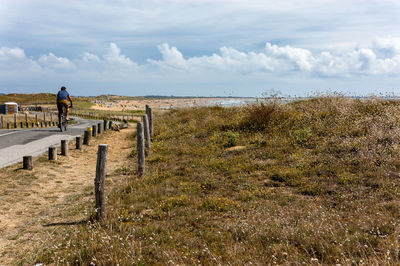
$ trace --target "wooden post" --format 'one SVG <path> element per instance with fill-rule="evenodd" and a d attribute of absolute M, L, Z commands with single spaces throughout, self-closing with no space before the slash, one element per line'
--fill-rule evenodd
<path fill-rule="evenodd" d="M 151 145 L 149 126 L 147 115 L 143 115 L 142 118 L 142 122 L 144 126 L 144 131 L 145 145 L 147 149 L 150 149 Z"/>
<path fill-rule="evenodd" d="M 143 174 L 145 170 L 145 157 L 144 138 L 144 128 L 142 123 L 137 123 L 137 143 L 138 163 L 138 172 L 139 176 L 143 175 Z"/>
<path fill-rule="evenodd" d="M 47 125 L 46 122 L 46 113 L 43 113 L 43 121 L 45 125 Z"/>
<path fill-rule="evenodd" d="M 0 124 L 1 122 L 1 127 L 0 128 L 4 128 L 4 119 L 3 115 L 1 115 L 1 119 Z"/>
<path fill-rule="evenodd" d="M 91 132 L 89 130 L 85 130 L 84 133 L 84 139 L 83 144 L 86 145 L 90 145 Z"/>
<path fill-rule="evenodd" d="M 33 165 L 32 156 L 23 156 L 23 169 L 27 170 L 31 170 L 33 169 Z"/>
<path fill-rule="evenodd" d="M 28 116 L 26 112 L 25 115 L 25 123 L 28 124 Z"/>
<path fill-rule="evenodd" d="M 98 123 L 97 127 L 98 131 L 99 136 L 101 133 L 102 135 L 102 127 L 103 129 L 102 123 Z"/>
<path fill-rule="evenodd" d="M 97 125 L 92 125 L 92 136 L 96 137 L 97 135 Z"/>
<path fill-rule="evenodd" d="M 81 150 L 82 150 L 82 138 L 81 136 L 77 136 L 76 139 L 76 149 Z"/>
<path fill-rule="evenodd" d="M 108 121 L 107 120 L 103 120 L 103 128 L 105 132 L 107 129 Z"/>
<path fill-rule="evenodd" d="M 14 113 L 14 128 L 17 128 L 17 115 L 18 114 Z"/>
<path fill-rule="evenodd" d="M 57 147 L 53 146 L 51 147 L 49 147 L 48 155 L 48 159 L 51 160 L 57 160 Z"/>
<path fill-rule="evenodd" d="M 35 123 L 38 124 L 38 114 L 35 114 Z"/>
<path fill-rule="evenodd" d="M 95 192 L 96 206 L 95 204 L 96 212 L 96 216 L 97 220 L 104 220 L 105 218 L 105 214 L 106 210 L 105 205 L 105 186 L 106 168 L 108 149 L 108 145 L 104 144 L 100 144 L 98 147 L 97 161 L 96 170 L 96 176 L 94 182 L 95 188 Z"/>
<path fill-rule="evenodd" d="M 20 123 L 20 127 L 23 128 L 24 128 L 24 122 L 21 121 Z"/>
<path fill-rule="evenodd" d="M 50 122 L 53 123 L 53 113 L 50 113 Z"/>
<path fill-rule="evenodd" d="M 67 140 L 61 140 L 61 155 L 66 156 L 68 156 L 68 144 Z"/>
<path fill-rule="evenodd" d="M 113 121 L 112 123 L 111 119 L 108 123 L 108 129 L 111 129 Z"/>
<path fill-rule="evenodd" d="M 7 129 L 10 129 L 11 128 L 11 124 L 9 123 L 7 123 Z"/>
<path fill-rule="evenodd" d="M 153 134 L 154 129 L 153 125 L 153 121 L 152 110 L 147 104 L 146 106 L 146 112 L 148 119 L 149 126 L 150 136 L 154 135 Z"/>
<path fill-rule="evenodd" d="M 41 123 L 40 121 L 40 126 L 43 127 L 44 127 L 43 120 Z"/>

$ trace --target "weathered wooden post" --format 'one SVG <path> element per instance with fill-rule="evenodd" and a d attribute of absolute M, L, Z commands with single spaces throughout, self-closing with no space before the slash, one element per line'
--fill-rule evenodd
<path fill-rule="evenodd" d="M 20 123 L 20 127 L 23 128 L 24 128 L 24 122 L 21 121 Z"/>
<path fill-rule="evenodd" d="M 148 119 L 149 126 L 150 136 L 154 135 L 153 134 L 154 129 L 153 124 L 153 120 L 152 109 L 148 106 L 150 105 L 146 105 L 146 112 Z"/>
<path fill-rule="evenodd" d="M 40 127 L 44 127 L 44 124 L 42 120 L 40 123 Z"/>
<path fill-rule="evenodd" d="M 53 146 L 49 147 L 48 155 L 48 159 L 51 160 L 57 160 L 57 147 Z"/>
<path fill-rule="evenodd" d="M 85 130 L 84 133 L 84 139 L 83 144 L 86 145 L 90 145 L 91 132 L 89 130 Z"/>
<path fill-rule="evenodd" d="M 18 114 L 14 113 L 14 128 L 17 128 L 17 115 Z"/>
<path fill-rule="evenodd" d="M 98 147 L 97 161 L 96 170 L 96 176 L 94 181 L 95 189 L 95 194 L 96 206 L 95 204 L 96 212 L 96 216 L 97 220 L 104 220 L 106 211 L 105 204 L 105 186 L 106 168 L 108 149 L 108 145 L 104 144 L 100 144 Z"/>
<path fill-rule="evenodd" d="M 137 143 L 138 163 L 138 174 L 139 176 L 143 175 L 143 174 L 145 170 L 145 157 L 144 138 L 144 128 L 142 123 L 137 123 Z"/>
<path fill-rule="evenodd" d="M 28 170 L 32 170 L 33 168 L 33 163 L 32 156 L 23 156 L 23 169 Z"/>
<path fill-rule="evenodd" d="M 46 118 L 46 114 L 47 113 L 43 112 L 43 121 L 45 125 L 47 125 L 46 121 L 47 123 Z"/>
<path fill-rule="evenodd" d="M 103 133 L 102 132 L 103 127 L 101 121 L 100 124 L 99 122 L 97 126 L 98 132 L 99 135 Z"/>
<path fill-rule="evenodd" d="M 9 123 L 7 123 L 7 129 L 10 129 L 11 128 L 11 124 Z"/>
<path fill-rule="evenodd" d="M 53 114 L 54 113 L 50 113 L 50 122 L 53 123 Z M 53 124 L 53 125 L 54 125 L 55 124 Z"/>
<path fill-rule="evenodd" d="M 35 114 L 35 123 L 38 124 L 38 114 Z"/>
<path fill-rule="evenodd" d="M 92 136 L 95 137 L 97 136 L 97 125 L 92 125 Z"/>
<path fill-rule="evenodd" d="M 66 156 L 68 156 L 68 141 L 66 140 L 61 140 L 61 155 Z"/>
<path fill-rule="evenodd" d="M 112 123 L 111 119 L 108 123 L 108 129 L 111 129 L 113 121 Z"/>
<path fill-rule="evenodd" d="M 107 120 L 103 120 L 103 128 L 105 132 L 107 129 L 108 121 Z"/>
<path fill-rule="evenodd" d="M 28 116 L 26 112 L 25 115 L 25 123 L 28 124 Z"/>
<path fill-rule="evenodd" d="M 147 115 L 143 115 L 142 118 L 142 122 L 144 127 L 144 131 L 145 145 L 147 149 L 149 149 L 151 148 L 151 144 L 149 126 L 148 119 Z"/>
<path fill-rule="evenodd" d="M 3 115 L 1 115 L 1 119 L 0 124 L 1 122 L 1 127 L 0 128 L 4 128 L 4 119 Z"/>
<path fill-rule="evenodd" d="M 77 136 L 76 139 L 76 149 L 81 150 L 82 150 L 82 138 L 81 136 Z"/>

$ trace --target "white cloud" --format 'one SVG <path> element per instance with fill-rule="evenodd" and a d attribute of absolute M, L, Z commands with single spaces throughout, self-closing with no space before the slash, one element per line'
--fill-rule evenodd
<path fill-rule="evenodd" d="M 305 85 L 312 80 L 323 80 L 327 77 L 338 82 L 345 80 L 356 80 L 368 78 L 377 80 L 377 85 L 385 76 L 385 82 L 389 83 L 395 77 L 400 74 L 400 50 L 397 43 L 397 39 L 383 39 L 377 39 L 368 46 L 349 49 L 340 53 L 333 49 L 322 49 L 322 52 L 313 52 L 308 49 L 286 45 L 282 46 L 267 42 L 264 49 L 257 51 L 243 51 L 230 47 L 222 46 L 218 52 L 210 55 L 194 56 L 185 56 L 177 47 L 164 43 L 158 46 L 161 60 L 149 59 L 143 64 L 138 64 L 123 53 L 116 43 L 110 43 L 103 55 L 86 52 L 75 58 L 69 58 L 57 55 L 51 52 L 36 59 L 32 57 L 28 58 L 22 48 L 16 48 L 0 47 L 0 66 L 2 79 L 11 83 L 16 81 L 25 80 L 29 83 L 33 76 L 45 77 L 56 82 L 60 80 L 76 80 L 82 83 L 102 82 L 102 84 L 131 84 L 139 81 L 146 86 L 152 86 L 156 84 L 179 84 L 183 83 L 195 87 L 200 83 L 206 83 L 210 84 L 226 82 L 227 86 L 235 86 L 245 81 L 254 83 L 274 80 L 277 85 L 301 77 Z M 386 49 L 384 54 L 381 49 Z"/>
<path fill-rule="evenodd" d="M 74 64 L 67 58 L 63 57 L 58 57 L 53 54 L 54 53 L 50 53 L 47 55 L 43 55 L 38 59 L 38 63 L 43 67 L 49 69 L 61 69 L 65 70 L 68 69 L 72 69 L 74 68 Z"/>
<path fill-rule="evenodd" d="M 103 56 L 106 62 L 113 64 L 119 64 L 125 66 L 135 66 L 136 64 L 130 59 L 124 55 L 122 54 L 120 49 L 115 43 L 111 43 L 109 47 L 108 53 Z"/>

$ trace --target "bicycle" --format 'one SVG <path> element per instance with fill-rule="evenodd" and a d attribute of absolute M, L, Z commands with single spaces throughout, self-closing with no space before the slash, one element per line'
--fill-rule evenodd
<path fill-rule="evenodd" d="M 60 119 L 61 123 L 59 126 L 61 133 L 63 130 L 64 127 L 64 131 L 67 131 L 67 127 L 68 121 L 66 119 L 66 106 L 64 106 L 62 107 L 61 120 Z M 72 107 L 71 105 L 70 108 Z"/>

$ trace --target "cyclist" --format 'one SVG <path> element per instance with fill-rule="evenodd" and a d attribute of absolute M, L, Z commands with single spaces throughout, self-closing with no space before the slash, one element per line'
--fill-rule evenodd
<path fill-rule="evenodd" d="M 63 106 L 67 107 L 66 108 L 66 119 L 68 122 L 69 118 L 68 119 L 69 108 L 67 100 L 67 98 L 70 102 L 70 107 L 72 107 L 72 100 L 69 94 L 64 86 L 63 85 L 57 95 L 57 106 L 58 110 L 59 126 L 61 126 L 61 115 L 63 111 Z"/>

